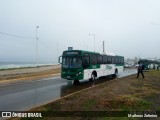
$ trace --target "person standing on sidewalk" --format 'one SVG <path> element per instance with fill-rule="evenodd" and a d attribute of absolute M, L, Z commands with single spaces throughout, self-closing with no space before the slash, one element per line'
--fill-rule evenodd
<path fill-rule="evenodd" d="M 144 68 L 143 64 L 142 64 L 139 62 L 138 63 L 139 65 L 138 68 L 137 72 L 138 70 L 137 77 L 138 78 L 140 73 L 141 73 L 143 78 L 144 78 L 143 70 Z"/>

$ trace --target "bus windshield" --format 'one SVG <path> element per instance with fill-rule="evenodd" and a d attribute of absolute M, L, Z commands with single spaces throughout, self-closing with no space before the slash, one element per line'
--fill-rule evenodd
<path fill-rule="evenodd" d="M 82 65 L 82 61 L 81 57 L 75 57 L 69 56 L 66 56 L 62 57 L 62 67 L 65 68 L 80 68 Z"/>
<path fill-rule="evenodd" d="M 150 63 L 147 61 L 142 61 L 141 59 L 140 63 L 144 64 L 145 65 Z"/>

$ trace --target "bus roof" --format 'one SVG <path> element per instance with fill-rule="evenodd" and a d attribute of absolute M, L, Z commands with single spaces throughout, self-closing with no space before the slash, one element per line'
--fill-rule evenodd
<path fill-rule="evenodd" d="M 97 52 L 88 51 L 82 50 L 67 50 L 63 51 L 63 54 L 67 52 L 76 52 L 87 53 L 96 54 L 103 55 L 112 56 L 119 57 L 123 57 L 125 56 L 113 55 L 105 54 L 101 54 Z"/>
<path fill-rule="evenodd" d="M 76 52 L 89 53 L 99 54 L 101 53 L 89 51 L 81 50 L 66 50 L 63 52 Z"/>

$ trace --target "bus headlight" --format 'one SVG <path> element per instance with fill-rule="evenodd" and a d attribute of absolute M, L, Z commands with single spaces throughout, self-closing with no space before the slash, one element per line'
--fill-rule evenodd
<path fill-rule="evenodd" d="M 79 72 L 76 74 L 77 76 L 81 74 L 81 72 Z"/>

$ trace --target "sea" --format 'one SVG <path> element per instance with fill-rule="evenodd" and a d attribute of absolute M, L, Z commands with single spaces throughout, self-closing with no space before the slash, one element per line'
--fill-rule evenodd
<path fill-rule="evenodd" d="M 37 66 L 36 62 L 0 62 L 0 69 L 7 69 L 16 68 L 29 67 L 36 67 Z M 38 66 L 42 66 L 51 65 L 55 65 L 59 63 L 57 63 L 43 62 L 42 63 L 38 63 Z"/>

